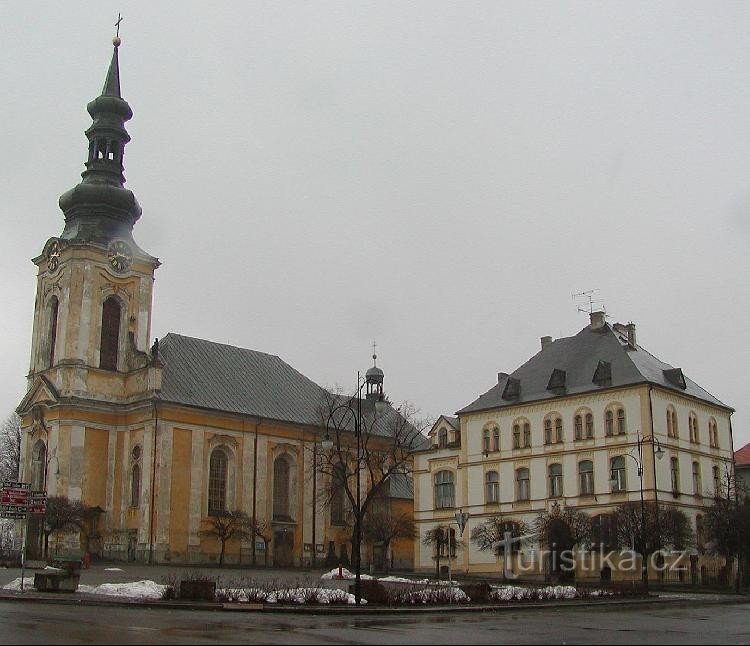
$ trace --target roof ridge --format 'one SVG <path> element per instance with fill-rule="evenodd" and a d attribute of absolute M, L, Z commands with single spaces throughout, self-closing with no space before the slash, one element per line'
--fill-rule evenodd
<path fill-rule="evenodd" d="M 232 344 L 186 335 L 175 332 L 168 332 L 162 339 L 162 343 L 167 337 L 172 336 L 197 341 L 213 345 L 226 347 L 243 351 L 251 352 L 275 358 L 285 362 L 279 355 Z"/>

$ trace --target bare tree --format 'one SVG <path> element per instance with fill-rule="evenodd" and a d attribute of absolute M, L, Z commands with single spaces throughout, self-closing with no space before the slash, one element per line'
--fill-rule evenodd
<path fill-rule="evenodd" d="M 413 538 L 416 534 L 415 524 L 412 515 L 407 513 L 393 514 L 388 509 L 377 509 L 373 508 L 365 517 L 363 525 L 363 537 L 372 544 L 381 544 L 386 558 L 385 563 L 386 572 L 390 571 L 390 561 L 387 557 L 391 543 L 395 540 Z"/>
<path fill-rule="evenodd" d="M 727 560 L 735 559 L 737 566 L 735 581 L 735 590 L 739 593 L 743 580 L 743 562 L 750 558 L 750 543 L 747 538 L 750 534 L 750 498 L 743 494 L 735 476 L 726 473 L 723 478 L 721 487 L 715 494 L 713 505 L 706 510 L 704 518 L 704 531 L 709 539 L 708 552 L 724 556 Z"/>
<path fill-rule="evenodd" d="M 254 521 L 250 518 L 249 529 L 254 541 L 256 537 L 261 539 L 264 544 L 264 561 L 266 568 L 268 565 L 269 545 L 272 539 L 273 533 L 271 524 L 265 519 L 256 518 Z"/>
<path fill-rule="evenodd" d="M 72 501 L 64 496 L 54 496 L 47 499 L 43 528 L 42 528 L 44 539 L 44 559 L 48 558 L 48 551 L 49 539 L 52 534 L 63 531 L 80 530 L 86 515 L 86 509 L 80 501 Z"/>
<path fill-rule="evenodd" d="M 237 539 L 245 539 L 253 537 L 252 528 L 252 521 L 245 512 L 238 510 L 221 512 L 211 516 L 207 519 L 208 527 L 199 532 L 200 536 L 215 537 L 220 541 L 221 546 L 219 558 L 219 566 L 223 565 L 226 545 L 230 540 Z"/>
<path fill-rule="evenodd" d="M 0 485 L 3 481 L 10 480 L 17 480 L 19 475 L 20 459 L 21 433 L 21 418 L 14 412 L 9 415 L 0 426 Z"/>
<path fill-rule="evenodd" d="M 567 507 L 563 509 L 558 505 L 553 505 L 550 511 L 541 511 L 536 520 L 536 527 L 539 543 L 548 548 L 556 547 L 561 550 L 571 550 L 576 546 L 584 545 L 590 542 L 592 534 L 592 524 L 591 517 L 585 512 Z"/>
<path fill-rule="evenodd" d="M 353 521 L 351 525 L 351 541 L 353 548 L 361 543 L 357 530 L 362 529 L 367 513 L 375 500 L 387 494 L 389 477 L 398 473 L 400 477 L 411 472 L 413 451 L 424 446 L 427 441 L 422 431 L 428 427 L 427 421 L 418 421 L 415 407 L 405 403 L 394 409 L 389 402 L 353 397 L 344 397 L 337 393 L 327 392 L 318 408 L 321 427 L 333 443 L 331 451 L 317 451 L 317 472 L 322 475 L 325 483 L 320 492 L 323 503 L 329 505 L 340 495 L 344 496 Z M 357 488 L 358 477 L 360 481 L 359 496 Z M 354 566 L 358 567 L 355 556 Z"/>
<path fill-rule="evenodd" d="M 619 547 L 628 547 L 636 550 L 646 562 L 651 555 L 662 549 L 670 548 L 677 549 L 684 549 L 692 543 L 693 535 L 688 517 L 679 509 L 670 505 L 664 505 L 649 501 L 643 503 L 631 501 L 618 506 L 614 512 L 615 540 Z"/>
<path fill-rule="evenodd" d="M 527 523 L 515 519 L 507 518 L 497 515 L 487 519 L 472 529 L 470 539 L 477 547 L 481 551 L 493 550 L 497 557 L 504 553 L 505 545 L 500 541 L 504 541 L 506 532 L 511 534 L 511 538 L 519 538 L 529 533 L 529 528 Z M 510 552 L 517 552 L 521 546 L 521 540 L 512 543 Z"/>
<path fill-rule="evenodd" d="M 537 516 L 536 527 L 539 543 L 548 549 L 551 562 L 547 564 L 548 572 L 570 575 L 570 572 L 561 572 L 564 554 L 569 553 L 577 546 L 582 546 L 590 543 L 592 535 L 592 521 L 590 516 L 584 512 L 569 508 L 562 509 L 559 505 L 554 504 L 550 511 L 543 511 Z"/>
<path fill-rule="evenodd" d="M 448 559 L 455 558 L 456 554 L 459 549 L 463 549 L 464 545 L 463 541 L 456 538 L 456 530 L 448 525 L 440 525 L 427 530 L 422 539 L 422 544 L 433 548 L 433 557 L 436 563 L 436 578 L 440 580 L 440 563 L 442 556 Z"/>

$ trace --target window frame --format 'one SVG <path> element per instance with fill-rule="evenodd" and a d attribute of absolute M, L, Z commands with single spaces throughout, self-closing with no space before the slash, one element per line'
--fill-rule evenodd
<path fill-rule="evenodd" d="M 500 500 L 499 489 L 499 473 L 495 470 L 490 470 L 485 473 L 485 504 L 499 504 Z"/>
<path fill-rule="evenodd" d="M 564 490 L 563 469 L 561 463 L 553 463 L 548 466 L 548 472 L 549 498 L 559 498 L 564 496 Z"/>
<path fill-rule="evenodd" d="M 435 473 L 433 481 L 434 487 L 434 509 L 446 509 L 455 508 L 455 477 L 453 471 L 447 469 L 443 469 Z M 442 476 L 446 481 L 440 481 Z"/>
<path fill-rule="evenodd" d="M 208 506 L 207 510 L 208 516 L 218 516 L 227 512 L 227 499 L 228 487 L 229 465 L 230 456 L 227 448 L 223 446 L 217 446 L 211 452 L 209 458 L 208 491 Z M 219 457 L 223 460 L 223 465 Z"/>
<path fill-rule="evenodd" d="M 594 496 L 594 465 L 593 460 L 582 460 L 578 462 L 578 472 L 579 496 Z M 590 465 L 590 469 L 584 471 L 582 466 L 586 464 Z"/>
<path fill-rule="evenodd" d="M 625 456 L 621 455 L 612 457 L 610 461 L 610 468 L 611 480 L 616 482 L 616 484 L 612 485 L 611 492 L 614 493 L 623 493 L 627 491 L 627 476 Z"/>
<path fill-rule="evenodd" d="M 530 502 L 530 471 L 528 467 L 520 467 L 515 470 L 516 490 L 516 502 Z"/>

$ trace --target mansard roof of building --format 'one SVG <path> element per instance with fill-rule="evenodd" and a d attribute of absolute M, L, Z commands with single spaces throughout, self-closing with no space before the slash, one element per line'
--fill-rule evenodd
<path fill-rule="evenodd" d="M 501 373 L 497 384 L 474 401 L 458 411 L 457 415 L 497 408 L 504 408 L 530 402 L 554 399 L 564 394 L 548 390 L 551 375 L 555 369 L 565 371 L 565 396 L 601 391 L 606 388 L 614 388 L 645 383 L 649 383 L 690 396 L 729 410 L 734 410 L 688 378 L 684 377 L 685 387 L 669 378 L 677 369 L 655 357 L 641 346 L 632 343 L 617 325 L 611 326 L 605 323 L 603 327 L 593 328 L 590 324 L 573 336 L 549 342 L 535 355 L 509 375 Z M 610 380 L 594 379 L 595 375 L 602 376 L 602 365 L 609 364 Z M 513 397 L 508 396 L 508 391 L 512 391 Z"/>

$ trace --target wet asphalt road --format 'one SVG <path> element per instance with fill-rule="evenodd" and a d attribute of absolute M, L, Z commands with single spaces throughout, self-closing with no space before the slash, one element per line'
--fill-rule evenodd
<path fill-rule="evenodd" d="M 361 616 L 318 616 L 245 612 L 221 612 L 85 606 L 0 601 L 0 644 L 91 644 L 207 644 L 230 643 L 255 644 L 472 644 L 534 643 L 688 644 L 750 644 L 750 606 L 746 604 L 701 605 L 695 602 L 648 608 L 588 608 L 540 609 L 482 613 Z"/>

